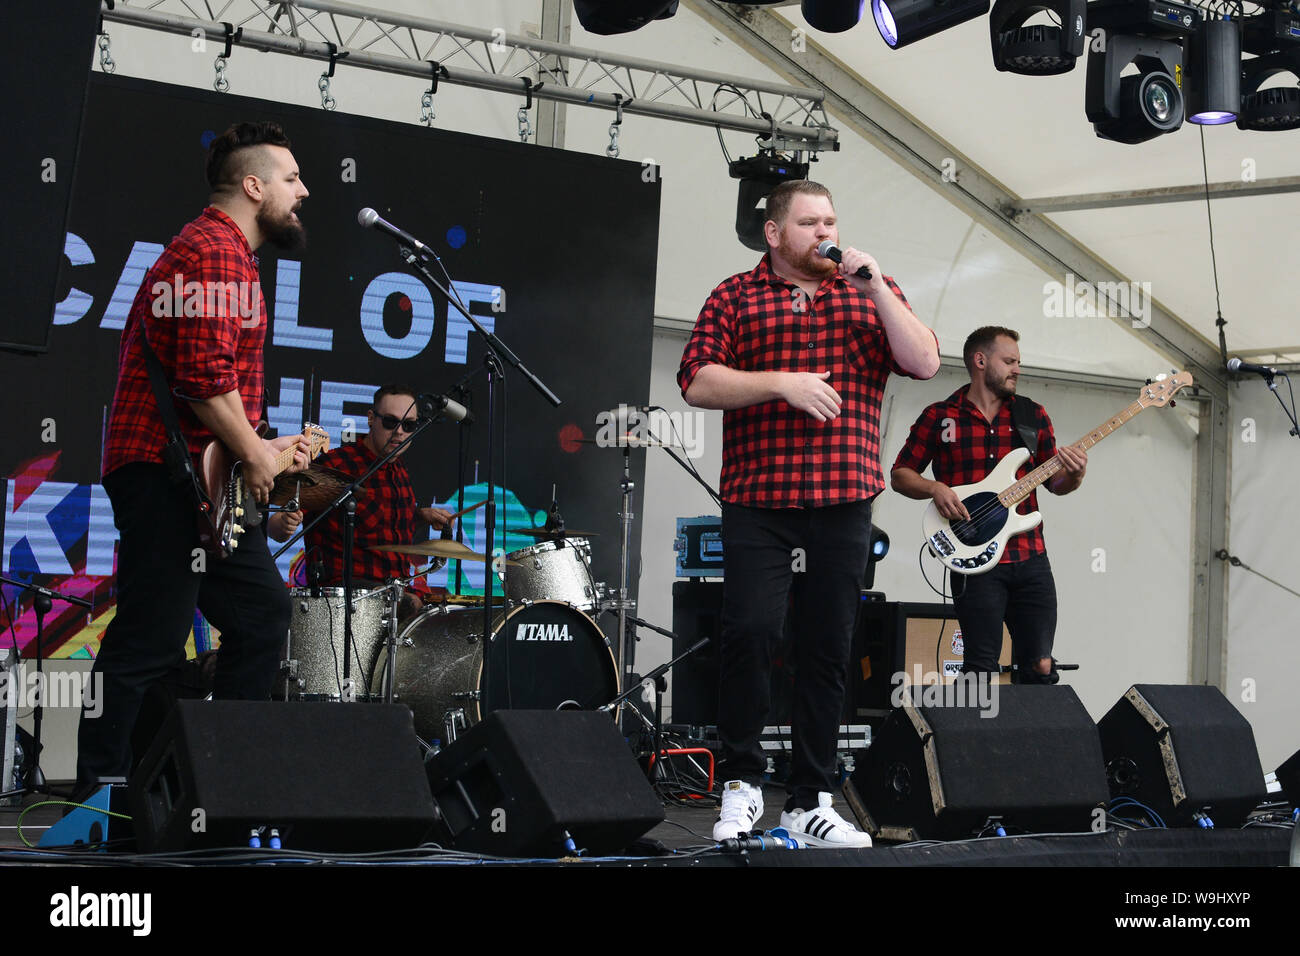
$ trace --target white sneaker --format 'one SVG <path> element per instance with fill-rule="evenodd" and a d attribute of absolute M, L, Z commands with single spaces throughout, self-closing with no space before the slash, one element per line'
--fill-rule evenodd
<path fill-rule="evenodd" d="M 832 795 L 822 791 L 818 796 L 819 806 L 809 811 L 798 809 L 782 813 L 779 824 L 787 830 L 794 839 L 806 842 L 809 846 L 820 847 L 855 848 L 873 846 L 870 836 L 841 818 L 832 807 Z"/>
<path fill-rule="evenodd" d="M 763 802 L 761 789 L 739 780 L 726 781 L 723 787 L 720 815 L 713 828 L 713 837 L 715 841 L 734 839 L 753 830 L 763 813 Z"/>

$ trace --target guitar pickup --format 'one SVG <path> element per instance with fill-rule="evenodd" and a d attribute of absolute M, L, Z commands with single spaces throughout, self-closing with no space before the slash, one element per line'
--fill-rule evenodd
<path fill-rule="evenodd" d="M 933 534 L 929 540 L 931 547 L 939 557 L 946 557 L 950 556 L 954 553 L 955 548 L 945 532 L 940 531 Z"/>

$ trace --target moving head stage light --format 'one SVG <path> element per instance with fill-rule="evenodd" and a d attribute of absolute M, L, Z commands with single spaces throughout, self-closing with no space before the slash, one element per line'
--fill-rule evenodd
<path fill-rule="evenodd" d="M 1277 87 L 1260 90 L 1261 85 L 1276 74 L 1288 72 L 1300 78 L 1300 46 L 1281 52 L 1277 52 L 1242 61 L 1241 104 L 1237 120 L 1237 127 L 1244 130 L 1280 131 L 1300 128 L 1300 87 Z"/>
<path fill-rule="evenodd" d="M 1103 47 L 1089 50 L 1085 102 L 1087 116 L 1099 137 L 1133 145 L 1180 128 L 1185 114 L 1180 82 L 1183 70 L 1182 40 L 1192 34 L 1202 19 L 1197 8 L 1164 0 L 1099 0 L 1088 5 L 1087 27 L 1105 30 Z M 1127 76 L 1121 75 L 1128 64 L 1134 64 L 1140 72 Z"/>
<path fill-rule="evenodd" d="M 1083 55 L 1085 47 L 1086 0 L 997 0 L 990 15 L 989 28 L 994 65 L 999 70 L 1025 75 L 1056 75 L 1072 70 L 1078 57 Z M 1036 13 L 1050 11 L 1060 19 L 1060 25 L 1040 24 L 1025 26 L 1026 21 Z"/>
<path fill-rule="evenodd" d="M 670 18 L 677 12 L 678 0 L 574 0 L 575 12 L 583 28 L 592 33 L 603 35 L 609 35 L 636 31 L 653 20 Z"/>
<path fill-rule="evenodd" d="M 748 249 L 765 253 L 768 249 L 763 226 L 767 218 L 765 209 L 759 206 L 777 185 L 785 181 L 807 179 L 809 163 L 790 161 L 769 150 L 764 150 L 752 158 L 740 158 L 729 163 L 729 175 L 740 180 L 736 218 L 736 232 L 738 238 Z"/>

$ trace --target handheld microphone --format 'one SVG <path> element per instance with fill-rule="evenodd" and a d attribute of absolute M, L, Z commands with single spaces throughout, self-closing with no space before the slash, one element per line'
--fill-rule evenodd
<path fill-rule="evenodd" d="M 1226 366 L 1229 371 L 1236 372 L 1242 371 L 1257 373 L 1271 380 L 1277 373 L 1275 369 L 1270 367 L 1244 362 L 1239 358 L 1233 357 L 1227 361 Z"/>
<path fill-rule="evenodd" d="M 387 234 L 401 243 L 409 247 L 423 259 L 437 258 L 432 249 L 413 236 L 382 218 L 373 208 L 365 207 L 358 212 L 357 219 L 358 223 L 365 228 L 372 228 Z"/>
<path fill-rule="evenodd" d="M 817 247 L 817 251 L 820 256 L 827 258 L 838 264 L 842 262 L 842 252 L 834 243 L 829 240 L 823 240 Z M 869 280 L 873 277 L 867 266 L 860 266 L 853 275 Z"/>

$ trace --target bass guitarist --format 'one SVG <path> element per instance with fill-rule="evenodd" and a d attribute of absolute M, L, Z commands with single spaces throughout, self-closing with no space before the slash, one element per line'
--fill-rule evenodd
<path fill-rule="evenodd" d="M 267 240 L 284 249 L 301 248 L 305 236 L 296 211 L 308 194 L 283 131 L 274 122 L 236 124 L 210 143 L 206 171 L 211 193 L 208 206 L 173 239 L 144 278 L 121 336 L 118 377 L 108 424 L 102 476 L 120 536 L 117 558 L 117 607 L 94 664 L 94 679 L 102 682 L 102 714 L 83 709 L 79 728 L 76 796 L 88 795 L 101 777 L 126 776 L 131 764 L 130 735 L 146 690 L 181 660 L 196 605 L 221 632 L 222 645 L 215 677 L 215 697 L 231 699 L 268 699 L 291 613 L 289 595 L 269 554 L 263 525 L 250 526 L 228 558 L 218 558 L 200 548 L 196 487 L 167 462 L 168 432 L 182 434 L 190 456 L 216 438 L 243 464 L 243 480 L 259 503 L 266 503 L 275 475 L 275 455 L 294 447 L 292 469 L 306 466 L 309 448 L 301 435 L 263 441 L 253 427 L 262 417 L 266 315 L 254 250 Z M 166 388 L 165 406 L 154 396 Z"/>
<path fill-rule="evenodd" d="M 1066 495 L 1081 486 L 1088 458 L 1081 446 L 1056 446 L 1052 423 L 1043 407 L 1015 393 L 1020 369 L 1019 334 L 1008 328 L 987 326 L 970 333 L 962 353 L 971 380 L 947 398 L 926 408 L 914 424 L 890 474 L 892 489 L 913 499 L 932 499 L 941 516 L 950 520 L 970 520 L 970 515 L 952 487 L 980 482 L 1011 450 L 1024 445 L 1032 455 L 1017 477 L 1057 455 L 1063 467 L 1045 485 L 1053 494 Z M 1020 683 L 1056 683 L 1059 678 L 1053 665 L 1052 650 L 1057 617 L 1057 595 L 1040 525 L 1010 539 L 999 564 L 985 574 L 953 576 L 953 599 L 964 642 L 963 673 L 997 673 L 1004 621 L 1009 631 Z M 1019 510 L 1026 514 L 1037 510 L 1036 495 L 1030 494 Z M 928 480 L 920 473 L 932 465 L 934 480 Z"/>

